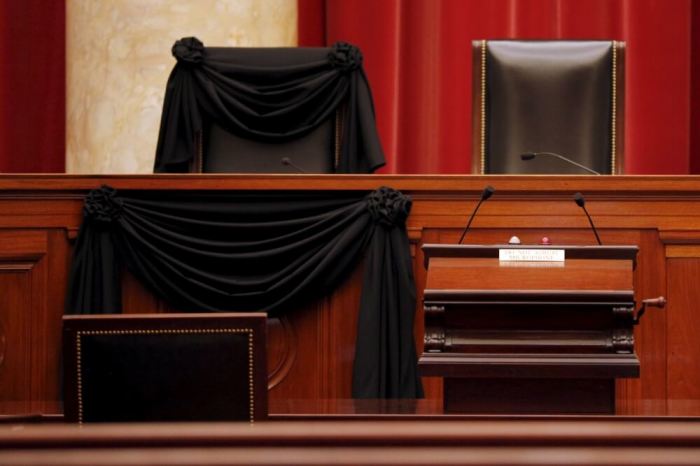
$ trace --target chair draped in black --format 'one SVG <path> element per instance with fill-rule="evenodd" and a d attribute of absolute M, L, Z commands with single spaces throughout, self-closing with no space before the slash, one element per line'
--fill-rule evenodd
<path fill-rule="evenodd" d="M 195 37 L 178 40 L 171 50 L 177 62 L 168 80 L 153 172 L 305 172 L 328 173 L 370 173 L 385 164 L 384 157 L 376 129 L 372 98 L 366 75 L 362 67 L 362 55 L 358 48 L 350 44 L 340 42 L 329 48 L 238 48 L 206 47 Z"/>
<path fill-rule="evenodd" d="M 562 156 L 602 174 L 622 174 L 624 133 L 624 41 L 593 41 L 483 40 L 473 42 L 473 172 L 487 174 L 507 173 L 516 174 L 586 174 L 587 170 L 562 160 Z M 520 157 L 526 153 L 534 154 L 528 161 Z"/>

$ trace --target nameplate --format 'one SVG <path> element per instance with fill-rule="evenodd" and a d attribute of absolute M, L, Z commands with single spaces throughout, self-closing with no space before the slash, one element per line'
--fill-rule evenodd
<path fill-rule="evenodd" d="M 565 250 L 561 249 L 499 249 L 499 261 L 510 261 L 533 262 L 565 262 Z"/>
<path fill-rule="evenodd" d="M 530 261 L 499 261 L 499 267 L 503 268 L 507 268 L 509 267 L 522 269 L 523 268 L 565 268 L 565 261 L 558 262 Z"/>

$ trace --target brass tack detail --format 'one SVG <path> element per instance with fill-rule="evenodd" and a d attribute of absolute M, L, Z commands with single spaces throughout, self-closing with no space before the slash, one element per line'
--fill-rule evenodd
<path fill-rule="evenodd" d="M 616 174 L 615 170 L 616 164 L 616 129 L 617 97 L 617 50 L 618 46 L 617 41 L 612 41 L 612 68 L 611 111 L 611 174 Z"/>
<path fill-rule="evenodd" d="M 481 48 L 481 62 L 480 79 L 481 85 L 480 108 L 480 154 L 481 174 L 485 174 L 485 167 L 486 155 L 485 151 L 486 133 L 486 107 L 485 103 L 486 99 L 486 68 L 487 46 L 487 41 L 482 39 Z"/>

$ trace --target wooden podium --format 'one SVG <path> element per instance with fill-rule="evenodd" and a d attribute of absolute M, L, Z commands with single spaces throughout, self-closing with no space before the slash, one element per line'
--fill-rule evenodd
<path fill-rule="evenodd" d="M 424 298 L 425 320 L 425 346 L 418 365 L 422 376 L 444 376 L 444 408 L 446 413 L 571 414 L 615 414 L 615 378 L 639 377 L 639 361 L 634 350 L 633 327 L 635 323 L 633 275 L 638 250 L 637 246 L 497 246 L 427 244 L 423 246 L 427 276 Z"/>

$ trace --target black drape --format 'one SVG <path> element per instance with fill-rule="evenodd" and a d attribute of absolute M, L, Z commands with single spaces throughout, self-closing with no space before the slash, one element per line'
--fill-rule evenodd
<path fill-rule="evenodd" d="M 203 130 L 207 122 L 213 122 L 243 137 L 268 142 L 280 142 L 303 136 L 318 127 L 335 113 L 340 105 L 346 105 L 343 120 L 343 132 L 340 144 L 339 173 L 365 173 L 373 171 L 385 163 L 383 154 L 376 130 L 372 97 L 362 63 L 362 55 L 355 46 L 345 43 L 338 43 L 314 60 L 282 65 L 251 66 L 244 63 L 239 54 L 231 56 L 231 49 L 204 46 L 198 39 L 191 37 L 178 40 L 171 51 L 178 61 L 168 80 L 162 115 L 154 169 L 155 172 L 186 172 L 195 151 L 195 134 Z M 286 54 L 285 49 L 280 47 L 278 54 Z"/>
<path fill-rule="evenodd" d="M 123 265 L 155 294 L 182 311 L 246 311 L 267 310 L 272 316 L 284 313 L 292 304 L 319 296 L 333 288 L 364 255 L 366 263 L 359 318 L 353 381 L 353 396 L 360 398 L 421 397 L 422 389 L 417 373 L 413 328 L 416 298 L 405 220 L 411 208 L 411 199 L 390 188 L 381 188 L 368 194 L 341 192 L 297 192 L 133 191 L 123 194 L 105 186 L 90 192 L 85 202 L 84 217 L 73 258 L 67 304 L 67 313 L 116 313 L 121 311 L 120 269 Z"/>

